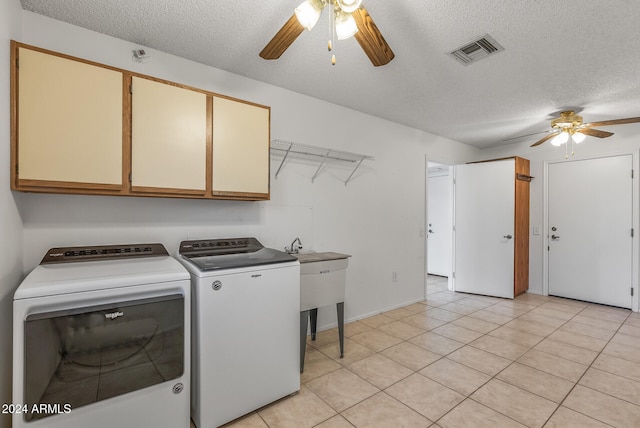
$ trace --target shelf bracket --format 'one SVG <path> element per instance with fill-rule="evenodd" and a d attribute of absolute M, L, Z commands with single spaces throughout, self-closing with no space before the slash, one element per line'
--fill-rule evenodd
<path fill-rule="evenodd" d="M 317 168 L 311 180 L 313 183 L 316 179 L 323 167 L 331 161 L 337 161 L 350 162 L 355 165 L 345 182 L 345 187 L 352 178 L 364 160 L 373 160 L 374 156 L 353 153 L 332 149 L 302 144 L 284 140 L 275 139 L 270 141 L 270 149 L 271 153 L 282 153 L 282 158 L 275 174 L 276 179 L 290 153 L 294 159 L 296 155 L 301 156 L 309 156 L 314 158 L 321 159 L 320 164 Z"/>
<path fill-rule="evenodd" d="M 356 171 L 360 166 L 362 163 L 366 158 L 364 155 L 357 164 L 345 182 L 345 186 L 347 186 L 348 183 Z"/>
<path fill-rule="evenodd" d="M 285 160 L 286 160 L 293 145 L 291 144 L 290 144 L 286 151 L 285 155 L 284 155 L 282 160 L 275 174 L 275 175 L 276 180 L 281 169 L 284 164 Z"/>
<path fill-rule="evenodd" d="M 328 150 L 326 154 L 324 156 L 314 175 L 311 180 L 312 184 L 319 173 L 326 160 L 330 154 L 332 150 Z"/>

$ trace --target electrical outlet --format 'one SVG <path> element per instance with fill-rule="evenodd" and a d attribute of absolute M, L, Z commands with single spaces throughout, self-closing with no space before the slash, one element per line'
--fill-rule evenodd
<path fill-rule="evenodd" d="M 392 273 L 392 282 L 396 283 L 397 281 L 398 283 L 398 273 L 394 271 Z"/>

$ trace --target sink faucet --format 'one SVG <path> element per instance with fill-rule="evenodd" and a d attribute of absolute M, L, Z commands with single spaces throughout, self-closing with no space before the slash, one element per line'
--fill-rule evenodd
<path fill-rule="evenodd" d="M 302 244 L 299 238 L 297 237 L 296 237 L 291 244 L 290 247 L 285 247 L 285 251 L 290 254 L 297 254 L 300 248 L 301 250 L 302 248 Z M 298 245 L 295 245 L 297 241 Z"/>

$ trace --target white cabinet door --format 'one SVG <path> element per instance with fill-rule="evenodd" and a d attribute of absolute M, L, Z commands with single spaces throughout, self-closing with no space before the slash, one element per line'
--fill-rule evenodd
<path fill-rule="evenodd" d="M 213 97 L 213 156 L 212 187 L 214 195 L 221 195 L 239 193 L 269 196 L 269 164 L 270 112 L 269 108 L 221 97 Z"/>
<path fill-rule="evenodd" d="M 514 297 L 514 245 L 515 185 L 515 159 L 508 159 L 500 161 L 460 165 L 455 166 L 455 250 L 454 287 L 455 291 L 509 298 Z"/>
<path fill-rule="evenodd" d="M 632 283 L 632 155 L 610 157 L 548 164 L 548 184 L 549 294 L 564 297 L 628 308 L 632 305 L 631 287 Z"/>
<path fill-rule="evenodd" d="M 64 187 L 120 189 L 122 184 L 123 146 L 122 92 L 123 76 L 121 72 L 21 47 L 19 51 L 18 122 L 19 148 L 18 153 L 19 179 L 40 182 L 46 186 Z"/>
<path fill-rule="evenodd" d="M 204 193 L 206 186 L 207 118 L 206 95 L 192 90 L 148 79 L 132 77 L 132 190 L 152 191 L 156 189 L 171 189 L 193 191 Z"/>

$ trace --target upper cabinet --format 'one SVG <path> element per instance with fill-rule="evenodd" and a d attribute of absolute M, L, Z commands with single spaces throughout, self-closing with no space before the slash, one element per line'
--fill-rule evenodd
<path fill-rule="evenodd" d="M 116 71 L 30 49 L 20 48 L 15 63 L 19 68 L 16 77 L 19 96 L 16 109 L 17 129 L 14 125 L 16 149 L 16 179 L 13 184 L 18 187 L 40 186 L 87 189 L 121 190 L 123 182 L 123 73 Z"/>
<path fill-rule="evenodd" d="M 269 166 L 270 108 L 179 84 L 12 42 L 11 96 L 12 116 L 11 187 L 15 190 L 37 192 L 250 200 L 269 200 Z"/>
<path fill-rule="evenodd" d="M 207 96 L 202 93 L 149 79 L 133 77 L 132 81 L 131 184 L 133 192 L 165 193 L 175 191 L 187 194 L 204 195 L 206 190 L 207 132 Z"/>
<path fill-rule="evenodd" d="M 269 173 L 270 109 L 266 107 L 221 97 L 213 97 L 213 147 L 212 160 L 213 166 L 212 187 L 213 195 L 248 197 L 259 199 L 269 199 Z"/>

